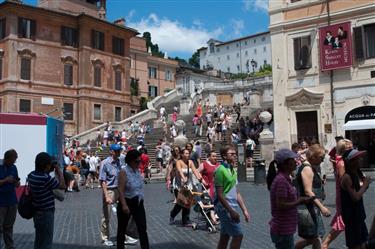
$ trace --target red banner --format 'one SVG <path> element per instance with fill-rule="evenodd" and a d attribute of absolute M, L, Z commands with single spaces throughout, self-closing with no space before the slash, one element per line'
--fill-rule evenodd
<path fill-rule="evenodd" d="M 350 67 L 352 66 L 352 56 L 351 33 L 351 26 L 350 22 L 349 22 L 323 27 L 319 29 L 320 51 L 320 66 L 322 71 L 338 69 Z"/>

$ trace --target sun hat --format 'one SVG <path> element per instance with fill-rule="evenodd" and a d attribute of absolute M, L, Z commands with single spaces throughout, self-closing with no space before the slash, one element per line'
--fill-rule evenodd
<path fill-rule="evenodd" d="M 298 158 L 298 154 L 289 149 L 284 148 L 279 150 L 275 153 L 275 157 L 274 158 L 277 163 L 280 164 L 287 160 L 288 159 L 294 158 Z"/>
<path fill-rule="evenodd" d="M 349 160 L 353 160 L 357 158 L 362 157 L 366 154 L 366 151 L 359 151 L 355 149 L 353 149 L 349 151 L 345 158 L 347 159 L 345 160 L 351 161 Z"/>

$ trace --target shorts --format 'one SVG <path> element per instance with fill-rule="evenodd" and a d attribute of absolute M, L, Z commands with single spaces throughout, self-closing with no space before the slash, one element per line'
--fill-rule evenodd
<path fill-rule="evenodd" d="M 245 154 L 247 159 L 248 158 L 253 158 L 253 152 L 255 151 L 246 149 Z"/>
<path fill-rule="evenodd" d="M 233 237 L 240 236 L 244 235 L 241 228 L 240 223 L 237 223 L 231 219 L 229 212 L 224 208 L 220 202 L 218 202 L 215 206 L 215 210 L 220 220 L 220 234 L 223 235 L 227 235 Z M 240 212 L 239 207 L 232 207 L 236 212 L 240 214 Z"/>
<path fill-rule="evenodd" d="M 271 231 L 271 238 L 273 243 L 275 244 L 275 248 L 278 249 L 293 249 L 295 248 L 294 243 L 294 235 L 279 235 L 273 234 Z"/>
<path fill-rule="evenodd" d="M 89 171 L 88 175 L 91 175 L 91 177 L 95 177 L 96 175 L 96 171 Z"/>
<path fill-rule="evenodd" d="M 74 174 L 70 171 L 64 171 L 64 178 L 66 181 L 70 181 L 74 180 Z"/>

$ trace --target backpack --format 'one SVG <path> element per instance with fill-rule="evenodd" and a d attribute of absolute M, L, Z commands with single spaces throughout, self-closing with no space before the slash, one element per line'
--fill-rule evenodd
<path fill-rule="evenodd" d="M 33 218 L 34 212 L 34 208 L 32 202 L 32 196 L 29 184 L 27 179 L 26 185 L 25 185 L 18 204 L 18 212 L 22 218 L 26 219 L 30 219 Z"/>

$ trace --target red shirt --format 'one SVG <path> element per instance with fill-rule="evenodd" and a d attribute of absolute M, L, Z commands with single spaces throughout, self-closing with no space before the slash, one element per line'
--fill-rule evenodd
<path fill-rule="evenodd" d="M 146 169 L 148 168 L 150 160 L 149 161 L 149 156 L 146 154 L 142 154 L 141 157 L 140 173 L 141 172 L 143 174 L 145 170 Z"/>
<path fill-rule="evenodd" d="M 271 210 L 272 218 L 269 223 L 271 228 L 271 233 L 278 235 L 293 235 L 296 231 L 296 229 L 298 222 L 297 206 L 289 209 L 279 209 L 276 205 L 276 198 L 285 198 L 287 202 L 293 202 L 297 200 L 297 192 L 294 186 L 293 186 L 289 175 L 282 173 L 278 173 L 273 182 L 271 186 L 270 194 L 271 204 Z"/>

